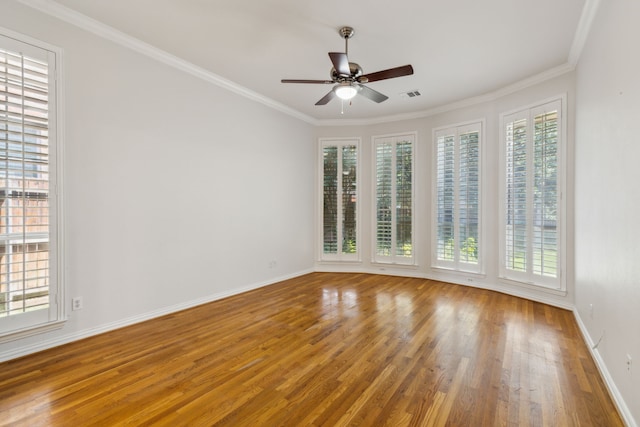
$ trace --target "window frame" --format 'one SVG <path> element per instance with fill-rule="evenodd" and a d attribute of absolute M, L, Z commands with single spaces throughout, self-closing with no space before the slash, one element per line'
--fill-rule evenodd
<path fill-rule="evenodd" d="M 499 279 L 506 282 L 518 284 L 552 292 L 562 295 L 566 294 L 566 265 L 568 256 L 566 240 L 567 218 L 566 194 L 567 184 L 567 147 L 568 143 L 567 118 L 567 97 L 566 93 L 501 113 L 499 117 L 500 146 L 499 153 Z M 556 167 L 556 190 L 557 210 L 556 219 L 557 241 L 556 249 L 558 258 L 557 265 L 558 272 L 557 277 L 549 277 L 536 274 L 532 271 L 520 272 L 507 268 L 506 263 L 507 246 L 506 241 L 507 232 L 506 227 L 506 199 L 507 195 L 506 180 L 507 169 L 506 160 L 506 126 L 512 117 L 527 118 L 527 136 L 533 135 L 534 117 L 546 111 L 554 111 L 553 105 L 557 106 L 558 116 L 558 135 Z M 527 216 L 530 218 L 532 205 L 527 201 Z M 533 247 L 530 241 L 527 245 L 527 251 L 531 252 Z M 528 142 L 527 151 L 531 153 L 532 149 Z M 531 196 L 527 193 L 527 199 L 532 200 Z M 526 235 L 531 235 L 532 231 L 528 230 Z M 532 182 L 534 178 L 526 178 Z"/>
<path fill-rule="evenodd" d="M 432 235 L 431 244 L 431 268 L 467 273 L 484 275 L 485 270 L 484 241 L 484 218 L 483 211 L 484 207 L 483 198 L 484 171 L 483 170 L 485 120 L 481 119 L 444 126 L 433 129 L 432 166 L 432 212 L 431 231 Z M 476 265 L 459 260 L 457 248 L 460 244 L 458 232 L 453 232 L 458 238 L 454 243 L 454 259 L 450 261 L 438 259 L 438 167 L 438 138 L 442 135 L 454 135 L 454 151 L 455 155 L 454 164 L 455 176 L 459 178 L 460 153 L 459 148 L 459 135 L 469 133 L 477 130 L 479 135 L 478 140 L 478 195 L 477 199 L 478 209 L 478 261 Z M 460 183 L 459 179 L 454 179 L 454 220 L 458 217 L 459 205 L 457 196 Z M 458 229 L 458 224 L 454 222 L 454 230 Z"/>
<path fill-rule="evenodd" d="M 361 209 L 361 138 L 357 137 L 338 137 L 334 138 L 319 138 L 318 143 L 318 210 L 318 244 L 317 248 L 318 254 L 318 260 L 321 262 L 361 262 L 361 242 L 362 238 L 361 227 L 361 217 L 360 213 Z M 356 147 L 356 184 L 355 194 L 356 198 L 355 207 L 355 217 L 356 225 L 355 230 L 356 236 L 355 253 L 344 253 L 340 249 L 334 254 L 324 252 L 324 156 L 324 147 L 337 147 L 340 152 L 341 148 L 352 145 Z M 342 235 L 341 227 L 344 223 L 345 219 L 342 207 L 342 174 L 338 173 L 338 182 L 337 211 L 343 213 L 338 217 L 337 232 L 337 238 L 340 243 Z M 338 155 L 338 172 L 340 171 L 342 162 L 342 157 Z"/>
<path fill-rule="evenodd" d="M 48 95 L 49 99 L 48 121 L 49 159 L 49 249 L 49 308 L 22 314 L 0 318 L 0 343 L 8 342 L 61 328 L 66 321 L 64 252 L 63 165 L 64 154 L 63 139 L 64 107 L 63 96 L 63 50 L 40 40 L 0 27 L 0 45 L 4 48 L 20 52 L 24 51 L 28 52 L 36 50 L 46 54 L 49 67 Z"/>
<path fill-rule="evenodd" d="M 371 263 L 376 264 L 417 267 L 418 261 L 416 243 L 416 168 L 415 170 L 418 142 L 418 136 L 416 131 L 372 136 L 372 202 L 372 232 Z M 393 144 L 392 157 L 392 164 L 395 165 L 396 152 L 398 143 L 407 139 L 410 139 L 412 148 L 411 157 L 411 238 L 412 253 L 410 257 L 401 256 L 396 254 L 387 255 L 378 255 L 378 234 L 377 205 L 378 201 L 377 190 L 377 147 L 379 143 L 385 143 L 386 140 Z M 396 230 L 395 216 L 392 212 L 392 230 Z M 395 248 L 396 233 L 392 233 L 392 241 L 391 246 Z M 394 178 L 391 188 L 396 189 L 396 179 Z M 391 191 L 395 201 L 396 191 Z"/>

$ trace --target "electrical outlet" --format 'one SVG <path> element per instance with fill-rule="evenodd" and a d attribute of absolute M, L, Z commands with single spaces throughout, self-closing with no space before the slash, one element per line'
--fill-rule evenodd
<path fill-rule="evenodd" d="M 76 298 L 72 298 L 72 309 L 73 311 L 80 310 L 83 308 L 83 301 L 82 297 L 74 297 Z"/>
<path fill-rule="evenodd" d="M 273 260 L 268 263 L 268 267 L 271 269 L 276 268 L 277 264 L 277 261 Z"/>
<path fill-rule="evenodd" d="M 627 366 L 627 370 L 630 374 L 631 373 L 632 363 L 632 358 L 630 354 L 627 354 L 627 360 L 626 362 Z"/>

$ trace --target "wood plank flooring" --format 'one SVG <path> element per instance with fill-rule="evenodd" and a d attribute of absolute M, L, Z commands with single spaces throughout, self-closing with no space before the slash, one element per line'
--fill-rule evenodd
<path fill-rule="evenodd" d="M 315 273 L 18 359 L 0 364 L 0 425 L 25 426 L 145 425 L 304 426 L 617 426 L 623 425 L 583 341 L 571 312 L 494 292 L 421 279 L 355 274 Z"/>

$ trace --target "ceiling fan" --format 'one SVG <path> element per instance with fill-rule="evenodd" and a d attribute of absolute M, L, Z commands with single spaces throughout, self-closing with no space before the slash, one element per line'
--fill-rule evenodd
<path fill-rule="evenodd" d="M 354 29 L 350 27 L 343 27 L 338 32 L 345 41 L 345 52 L 330 52 L 329 56 L 332 62 L 333 66 L 330 73 L 331 80 L 315 80 L 281 79 L 282 83 L 328 84 L 334 84 L 332 90 L 319 100 L 315 105 L 325 105 L 336 96 L 344 100 L 349 100 L 359 94 L 375 102 L 379 103 L 388 99 L 387 96 L 364 85 L 364 83 L 369 83 L 382 80 L 405 76 L 413 74 L 413 67 L 409 65 L 402 66 L 367 74 L 363 74 L 363 70 L 357 63 L 349 62 L 348 57 L 348 41 L 354 34 Z"/>

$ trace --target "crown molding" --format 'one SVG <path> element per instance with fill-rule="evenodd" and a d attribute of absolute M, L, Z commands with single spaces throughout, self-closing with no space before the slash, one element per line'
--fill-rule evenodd
<path fill-rule="evenodd" d="M 563 64 L 529 77 L 494 91 L 477 96 L 464 99 L 425 110 L 403 114 L 360 120 L 356 119 L 350 120 L 317 120 L 317 126 L 362 126 L 401 121 L 424 118 L 451 111 L 473 106 L 479 104 L 496 100 L 500 98 L 565 74 L 574 71 L 575 66 L 567 62 Z"/>
<path fill-rule="evenodd" d="M 18 2 L 144 55 L 210 83 L 312 125 L 321 127 L 340 126 L 363 126 L 423 118 L 492 101 L 497 99 L 575 70 L 578 61 L 601 0 L 586 0 L 574 38 L 567 62 L 494 91 L 435 107 L 430 109 L 402 114 L 362 119 L 317 119 L 244 87 L 196 65 L 133 37 L 51 0 L 17 0 Z"/>
<path fill-rule="evenodd" d="M 569 52 L 568 61 L 571 64 L 576 67 L 589 34 L 600 4 L 600 0 L 586 0 L 574 37 L 572 45 Z"/>
<path fill-rule="evenodd" d="M 16 0 L 20 3 L 108 40 L 189 74 L 195 77 L 249 99 L 310 124 L 316 125 L 317 120 L 309 116 L 222 77 L 205 69 L 133 37 L 51 0 Z"/>

